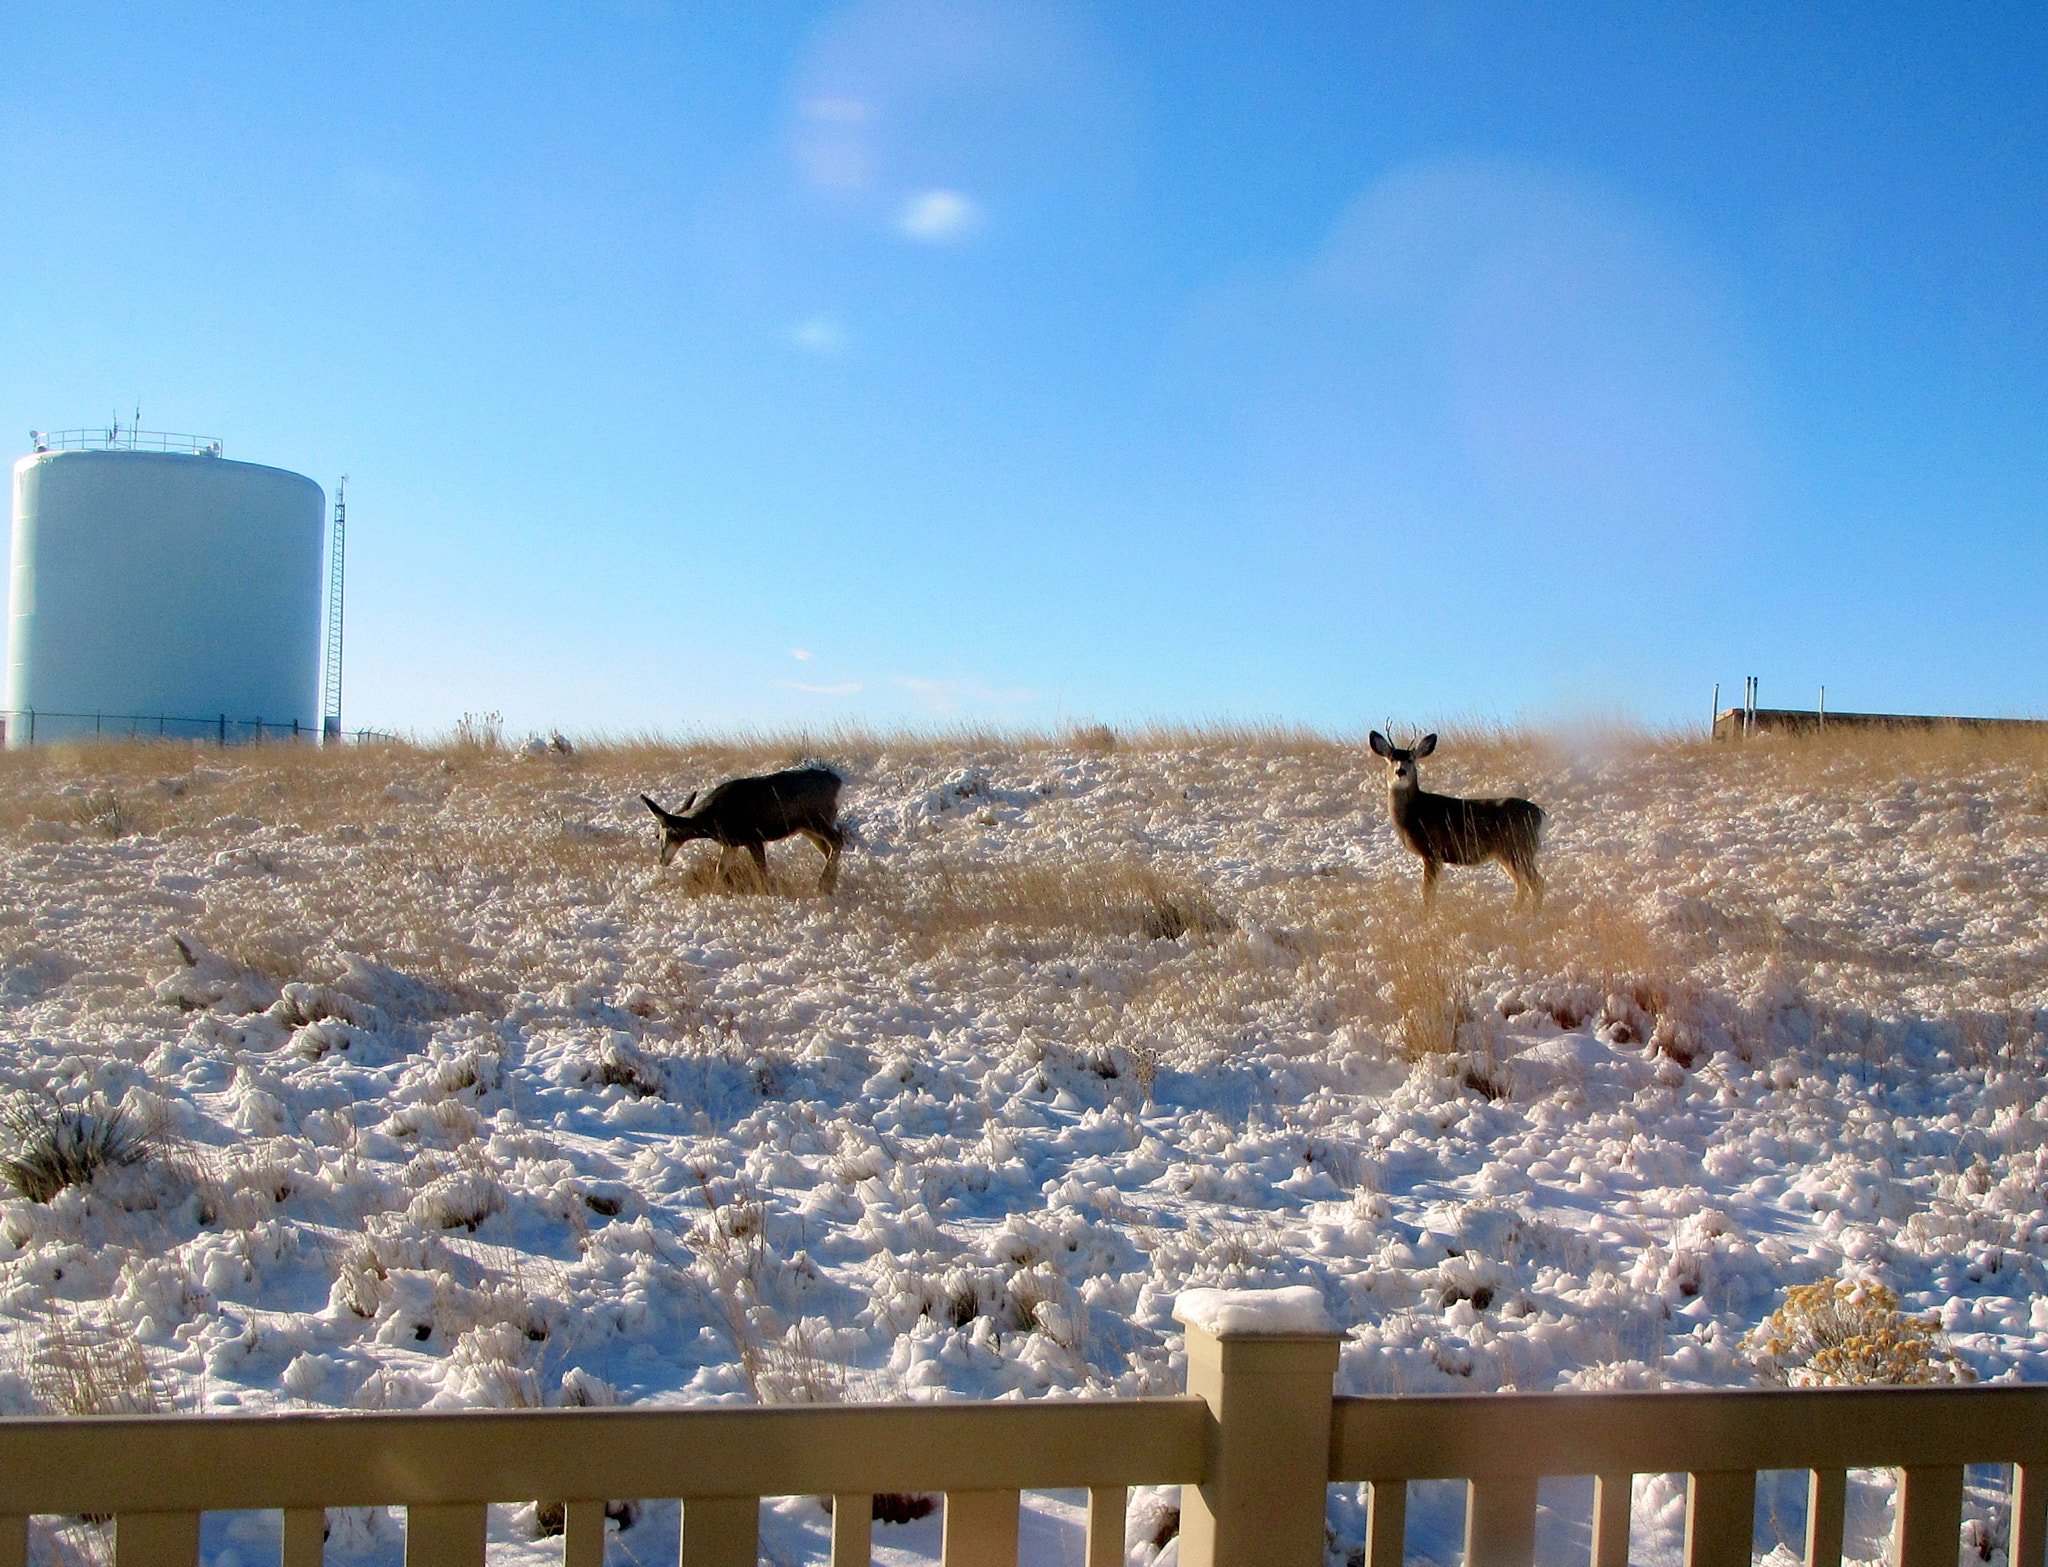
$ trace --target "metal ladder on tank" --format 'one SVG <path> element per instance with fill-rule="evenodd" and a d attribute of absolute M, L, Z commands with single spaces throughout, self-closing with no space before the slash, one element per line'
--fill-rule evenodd
<path fill-rule="evenodd" d="M 321 730 L 323 744 L 340 742 L 341 736 L 344 576 L 346 510 L 345 490 L 348 476 L 343 475 L 337 483 L 330 534 L 327 617 L 324 656 L 324 681 Z"/>

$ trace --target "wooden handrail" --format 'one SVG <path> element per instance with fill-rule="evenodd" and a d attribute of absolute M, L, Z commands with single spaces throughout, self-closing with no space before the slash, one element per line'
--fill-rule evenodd
<path fill-rule="evenodd" d="M 1211 1418 L 1200 1399 L 1176 1397 L 1130 1400 L 486 1411 L 0 1419 L 0 1511 L 15 1513 L 167 1512 L 388 1505 L 433 1506 L 520 1500 L 1047 1489 L 1197 1482 L 1204 1476 Z"/>
<path fill-rule="evenodd" d="M 1999 1386 L 1570 1394 L 1559 1393 L 1346 1397 L 1335 1399 L 1329 1478 L 1334 1481 L 1867 1467 L 1935 1467 L 1975 1463 L 2048 1464 L 2048 1387 Z"/>

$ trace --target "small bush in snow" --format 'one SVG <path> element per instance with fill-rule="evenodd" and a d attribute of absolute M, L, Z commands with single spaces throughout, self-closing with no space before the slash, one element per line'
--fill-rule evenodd
<path fill-rule="evenodd" d="M 109 790 L 97 790 L 72 800 L 72 813 L 79 826 L 86 831 L 112 841 L 145 829 L 134 807 L 124 804 L 117 794 Z"/>
<path fill-rule="evenodd" d="M 1789 1288 L 1786 1301 L 1749 1336 L 1767 1377 L 1797 1387 L 1949 1383 L 1974 1380 L 1973 1375 L 1946 1347 L 1936 1319 L 1900 1313 L 1896 1294 L 1882 1285 L 1860 1281 L 1832 1280 Z"/>
<path fill-rule="evenodd" d="M 473 1233 L 486 1218 L 505 1209 L 506 1204 L 503 1189 L 494 1177 L 481 1171 L 459 1170 L 439 1176 L 423 1188 L 408 1207 L 408 1217 L 416 1224 L 429 1229 L 464 1229 Z"/>
<path fill-rule="evenodd" d="M 0 1129 L 13 1147 L 0 1161 L 0 1176 L 18 1194 L 33 1201 L 48 1202 L 67 1186 L 90 1182 L 100 1170 L 136 1164 L 148 1154 L 148 1140 L 127 1118 L 123 1110 L 98 1100 L 72 1106 L 17 1098 L 0 1108 Z"/>
<path fill-rule="evenodd" d="M 871 1516 L 874 1521 L 898 1525 L 905 1524 L 931 1515 L 936 1509 L 937 1499 L 929 1495 L 914 1493 L 877 1493 L 871 1499 Z"/>

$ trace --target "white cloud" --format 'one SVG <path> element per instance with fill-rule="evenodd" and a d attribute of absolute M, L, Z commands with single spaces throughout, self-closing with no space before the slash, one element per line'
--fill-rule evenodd
<path fill-rule="evenodd" d="M 848 344 L 848 334 L 843 324 L 833 317 L 821 315 L 809 318 L 789 328 L 788 337 L 792 345 L 804 351 L 822 356 L 831 356 L 843 352 Z"/>
<path fill-rule="evenodd" d="M 935 189 L 914 194 L 905 204 L 899 220 L 902 232 L 910 238 L 927 243 L 943 243 L 962 237 L 976 227 L 981 212 L 973 199 L 955 190 Z"/>
<path fill-rule="evenodd" d="M 851 681 L 833 684 L 812 684 L 777 679 L 773 683 L 781 688 L 813 694 L 828 695 L 855 695 L 865 688 L 862 681 Z"/>
<path fill-rule="evenodd" d="M 809 662 L 814 656 L 811 651 L 800 648 L 791 648 L 788 655 L 799 661 Z"/>
<path fill-rule="evenodd" d="M 803 106 L 803 112 L 808 119 L 829 123 L 850 124 L 864 123 L 872 117 L 872 106 L 864 100 L 847 97 L 820 97 L 808 100 Z"/>
<path fill-rule="evenodd" d="M 875 160 L 868 123 L 872 116 L 872 106 L 862 99 L 844 96 L 821 96 L 804 102 L 795 138 L 796 157 L 811 185 L 823 190 L 850 192 L 866 189 L 873 180 Z"/>

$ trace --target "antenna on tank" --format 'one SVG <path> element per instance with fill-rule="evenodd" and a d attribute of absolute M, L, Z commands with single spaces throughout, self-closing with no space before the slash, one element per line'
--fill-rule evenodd
<path fill-rule="evenodd" d="M 346 511 L 345 490 L 348 476 L 344 475 L 337 482 L 330 533 L 322 724 L 323 743 L 338 743 L 341 737 L 341 717 L 345 535 Z"/>

